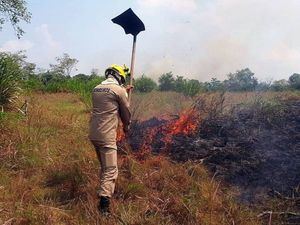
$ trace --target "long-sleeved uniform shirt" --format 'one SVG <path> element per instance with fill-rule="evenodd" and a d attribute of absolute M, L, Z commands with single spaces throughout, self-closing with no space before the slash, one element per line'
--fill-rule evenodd
<path fill-rule="evenodd" d="M 129 104 L 126 89 L 118 84 L 117 81 L 112 78 L 109 78 L 97 86 L 93 90 L 92 97 L 93 107 L 92 114 L 90 122 L 90 129 L 89 136 L 90 140 L 94 140 L 98 142 L 102 147 L 107 147 L 117 149 L 116 141 L 119 118 L 120 116 L 123 126 L 127 127 L 130 123 L 130 119 L 131 115 L 129 109 Z"/>

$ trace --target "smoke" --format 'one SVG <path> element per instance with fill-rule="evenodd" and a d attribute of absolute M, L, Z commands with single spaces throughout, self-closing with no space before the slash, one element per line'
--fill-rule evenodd
<path fill-rule="evenodd" d="M 145 18 L 146 32 L 141 35 L 140 48 L 138 52 L 138 62 L 137 69 L 139 73 L 144 73 L 151 76 L 156 77 L 165 72 L 172 71 L 176 74 L 207 81 L 213 77 L 224 79 L 229 72 L 248 67 L 261 79 L 266 79 L 271 77 L 275 79 L 288 78 L 292 73 L 300 71 L 300 33 L 297 23 L 300 19 L 300 2 L 296 0 L 285 1 L 281 0 L 272 1 L 264 0 L 253 0 L 241 1 L 237 0 L 191 1 L 175 1 L 173 6 L 168 7 L 160 1 L 138 1 L 140 14 Z"/>

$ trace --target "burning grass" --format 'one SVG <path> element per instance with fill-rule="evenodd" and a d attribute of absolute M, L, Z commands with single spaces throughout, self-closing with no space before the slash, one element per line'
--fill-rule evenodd
<path fill-rule="evenodd" d="M 282 208 L 275 206 L 276 210 L 281 210 L 273 220 L 284 223 L 300 222 L 299 206 L 300 164 L 299 133 L 300 97 L 295 95 L 267 96 L 256 95 L 250 101 L 226 107 L 226 96 L 222 94 L 215 94 L 210 96 L 200 96 L 195 102 L 191 110 L 185 112 L 174 119 L 167 120 L 154 118 L 140 123 L 135 124 L 135 133 L 131 134 L 129 142 L 134 151 L 137 151 L 140 158 L 145 159 L 152 153 L 168 155 L 172 159 L 178 162 L 185 162 L 191 160 L 197 163 L 203 164 L 218 177 L 230 184 L 240 189 L 239 198 L 241 202 L 253 203 L 255 206 L 264 205 L 274 201 L 274 192 L 285 198 L 284 205 L 278 197 L 277 199 Z M 275 208 L 272 203 L 270 208 Z"/>
<path fill-rule="evenodd" d="M 208 166 L 212 171 L 233 184 L 245 187 L 253 192 L 262 187 L 273 188 L 281 192 L 286 192 L 291 188 L 296 188 L 299 184 L 300 158 L 300 151 L 298 142 L 300 121 L 300 101 L 299 97 L 292 96 L 288 99 L 284 96 L 274 99 L 257 96 L 247 103 L 239 104 L 229 108 L 224 105 L 225 99 L 224 94 L 219 94 L 197 98 L 191 109 L 184 112 L 174 119 L 166 120 L 152 119 L 134 124 L 133 132 L 129 136 L 129 142 L 133 150 L 142 155 L 146 152 L 165 153 L 176 161 L 199 160 Z M 256 200 L 252 193 L 249 198 Z M 283 182 L 284 177 L 288 179 Z"/>
<path fill-rule="evenodd" d="M 113 216 L 109 218 L 101 218 L 97 211 L 97 205 L 96 190 L 98 186 L 98 164 L 96 156 L 87 138 L 88 122 L 89 115 L 86 111 L 84 105 L 78 101 L 76 96 L 68 94 L 49 94 L 45 95 L 33 95 L 29 101 L 29 114 L 27 118 L 11 113 L 1 116 L 0 157 L 0 224 L 145 224 L 260 224 L 255 213 L 248 208 L 236 203 L 230 190 L 225 189 L 223 184 L 213 178 L 203 165 L 190 162 L 174 163 L 160 155 L 156 156 L 150 155 L 141 160 L 138 153 L 130 153 L 127 146 L 124 151 L 119 152 L 119 165 L 120 175 L 118 180 L 116 194 L 113 200 Z M 190 125 L 185 124 L 182 129 L 190 129 Z M 170 129 L 170 136 L 178 131 Z M 174 128 L 171 122 L 168 128 Z M 159 119 L 155 122 L 161 123 Z"/>
<path fill-rule="evenodd" d="M 280 100 L 264 100 L 259 98 L 250 103 L 237 106 L 233 108 L 229 114 L 223 113 L 218 113 L 204 119 L 196 134 L 189 138 L 182 140 L 183 136 L 177 136 L 172 146 L 170 155 L 175 159 L 183 161 L 189 159 L 201 159 L 212 171 L 217 173 L 233 184 L 241 186 L 252 192 L 248 200 L 256 200 L 253 195 L 261 188 L 268 188 L 287 193 L 298 187 L 300 180 L 300 161 L 299 156 L 300 152 L 299 145 L 297 141 L 299 134 L 299 129 L 300 99 L 285 100 L 284 102 Z M 245 196 L 249 194 L 246 190 Z"/>

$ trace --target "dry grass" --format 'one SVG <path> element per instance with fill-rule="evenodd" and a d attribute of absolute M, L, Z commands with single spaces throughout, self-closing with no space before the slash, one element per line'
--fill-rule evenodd
<path fill-rule="evenodd" d="M 187 97 L 179 93 L 173 92 L 164 92 L 154 91 L 147 94 L 143 94 L 141 93 L 133 95 L 133 101 L 132 108 L 135 113 L 133 118 L 137 118 L 141 120 L 146 120 L 153 117 L 167 117 L 178 114 L 188 107 L 192 106 L 193 100 L 191 97 Z"/>
<path fill-rule="evenodd" d="M 154 91 L 147 94 L 134 94 L 132 108 L 134 112 L 134 118 L 137 118 L 141 120 L 145 120 L 149 119 L 153 117 L 168 118 L 172 116 L 180 114 L 183 110 L 190 107 L 193 103 L 195 99 L 203 97 L 209 102 L 211 98 L 214 98 L 214 96 L 218 96 L 221 93 L 204 93 L 194 97 L 186 97 L 180 93 L 172 92 L 164 92 Z M 300 92 L 295 91 L 285 92 L 228 92 L 224 93 L 224 107 L 229 109 L 233 107 L 234 105 L 244 103 L 250 103 L 258 98 L 262 98 L 266 100 L 279 99 L 277 98 L 286 99 L 290 99 L 292 98 L 299 99 Z"/>
<path fill-rule="evenodd" d="M 99 164 L 95 154 L 87 138 L 88 122 L 89 115 L 86 111 L 84 106 L 75 95 L 67 94 L 47 94 L 30 96 L 29 116 L 25 118 L 12 113 L 5 116 L 0 123 L 0 220 L 0 224 L 40 224 L 142 224 L 236 224 L 251 225 L 260 224 L 253 212 L 247 208 L 236 203 L 233 199 L 233 194 L 211 176 L 203 166 L 189 162 L 182 164 L 175 164 L 160 156 L 152 156 L 143 161 L 137 160 L 134 154 L 119 154 L 120 175 L 117 184 L 116 194 L 113 200 L 113 216 L 109 218 L 102 218 L 98 213 L 96 207 L 97 203 L 96 192 L 98 185 Z M 159 110 L 157 103 L 153 103 L 152 110 Z M 162 101 L 174 101 L 170 95 Z M 162 111 L 168 111 L 173 106 L 167 105 Z M 154 93 L 149 99 L 156 97 L 157 93 Z M 150 117 L 145 113 L 144 118 Z"/>

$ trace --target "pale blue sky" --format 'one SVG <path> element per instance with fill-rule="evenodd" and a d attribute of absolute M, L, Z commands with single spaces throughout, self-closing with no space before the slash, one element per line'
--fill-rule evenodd
<path fill-rule="evenodd" d="M 136 70 L 138 75 L 144 73 L 149 76 L 156 78 L 162 73 L 171 71 L 175 74 L 206 81 L 214 77 L 224 79 L 227 73 L 248 67 L 261 79 L 276 79 L 287 78 L 294 72 L 300 73 L 300 33 L 299 29 L 300 13 L 300 0 L 294 0 L 178 0 L 124 0 L 106 1 L 88 0 L 84 1 L 76 0 L 27 0 L 29 9 L 32 13 L 31 23 L 22 26 L 27 33 L 18 41 L 10 26 L 6 25 L 0 34 L 0 51 L 16 51 L 22 49 L 26 50 L 30 61 L 34 62 L 40 67 L 47 69 L 49 64 L 54 62 L 54 58 L 66 52 L 79 60 L 77 72 L 89 73 L 92 68 L 97 68 L 101 73 L 109 65 L 113 63 L 121 64 L 125 63 L 129 65 L 132 41 L 132 37 L 124 33 L 121 27 L 111 22 L 112 18 L 131 7 L 144 22 L 147 30 L 138 35 Z"/>

